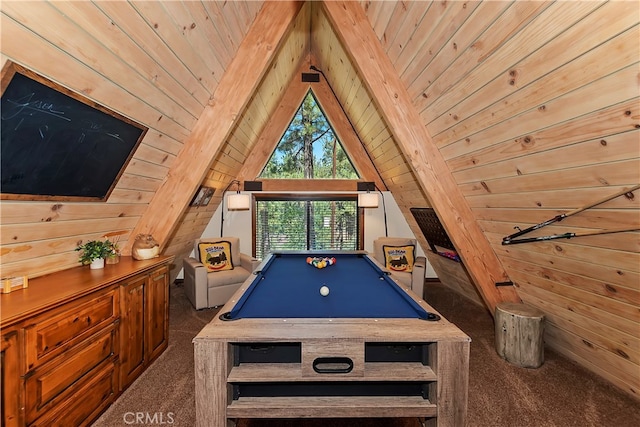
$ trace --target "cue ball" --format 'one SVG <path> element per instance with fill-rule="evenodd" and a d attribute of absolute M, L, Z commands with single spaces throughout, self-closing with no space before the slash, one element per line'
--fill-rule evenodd
<path fill-rule="evenodd" d="M 329 289 L 327 286 L 322 286 L 320 289 L 320 293 L 322 296 L 326 296 L 329 295 L 330 290 Z"/>

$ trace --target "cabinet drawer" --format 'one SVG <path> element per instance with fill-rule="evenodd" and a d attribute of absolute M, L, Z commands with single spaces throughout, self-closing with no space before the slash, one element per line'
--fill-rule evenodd
<path fill-rule="evenodd" d="M 84 342 L 40 367 L 28 374 L 25 383 L 26 398 L 25 409 L 27 423 L 31 422 L 47 411 L 69 399 L 69 395 L 73 394 L 94 376 L 94 372 L 104 363 L 113 363 L 117 350 L 117 330 L 116 325 L 111 325 Z"/>
<path fill-rule="evenodd" d="M 93 333 L 116 320 L 118 316 L 118 292 L 114 288 L 103 293 L 71 303 L 65 305 L 42 315 L 36 317 L 25 328 L 25 334 L 27 371 L 37 367 L 85 339 Z"/>
<path fill-rule="evenodd" d="M 40 426 L 44 427 L 59 426 L 63 427 L 72 426 L 87 426 L 91 424 L 105 408 L 109 406 L 114 399 L 118 389 L 117 382 L 117 373 L 114 361 L 110 361 L 98 368 L 92 377 L 81 386 L 63 402 L 55 407 L 54 409 L 32 423 L 30 427 Z"/>

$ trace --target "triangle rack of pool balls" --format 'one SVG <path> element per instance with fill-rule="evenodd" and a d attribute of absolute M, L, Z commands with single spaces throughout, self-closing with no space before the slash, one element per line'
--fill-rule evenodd
<path fill-rule="evenodd" d="M 307 257 L 306 260 L 307 264 L 308 264 L 320 269 L 329 266 L 333 265 L 337 262 L 336 261 L 335 257 Z"/>

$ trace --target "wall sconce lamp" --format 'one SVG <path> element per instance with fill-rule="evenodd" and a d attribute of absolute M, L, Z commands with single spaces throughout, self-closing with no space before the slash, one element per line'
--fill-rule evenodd
<path fill-rule="evenodd" d="M 367 192 L 358 194 L 358 207 L 365 208 L 377 208 L 379 203 L 378 195 L 374 193 Z"/>
<path fill-rule="evenodd" d="M 231 194 L 227 196 L 228 210 L 249 210 L 251 205 L 251 196 L 247 194 L 240 194 L 240 181 L 236 180 L 232 180 L 229 184 L 225 189 L 223 193 L 222 201 L 221 218 L 221 226 L 220 237 L 224 236 L 223 235 L 224 215 L 224 196 L 227 191 L 232 185 L 236 184 L 236 192 Z"/>
<path fill-rule="evenodd" d="M 361 192 L 366 191 L 365 193 L 358 193 L 358 207 L 365 208 L 377 208 L 379 204 L 378 194 L 372 193 L 370 191 L 379 191 L 382 198 L 383 209 L 385 230 L 385 236 L 388 236 L 388 231 L 386 209 L 384 197 L 383 193 L 378 189 L 376 187 L 374 182 L 357 182 L 357 191 Z"/>
<path fill-rule="evenodd" d="M 379 203 L 379 199 L 377 194 L 370 192 L 375 190 L 375 182 L 357 182 L 357 191 L 359 191 L 358 198 L 358 207 L 365 208 L 377 208 Z M 366 191 L 365 194 L 361 192 Z"/>

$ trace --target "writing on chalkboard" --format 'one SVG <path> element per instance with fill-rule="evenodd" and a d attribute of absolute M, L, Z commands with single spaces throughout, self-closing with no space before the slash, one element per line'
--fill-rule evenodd
<path fill-rule="evenodd" d="M 9 62 L 2 71 L 2 94 L 0 114 L 1 141 L 0 150 L 0 198 L 5 199 L 38 200 L 106 200 L 111 192 L 146 132 L 147 128 L 49 80 L 13 63 Z"/>

